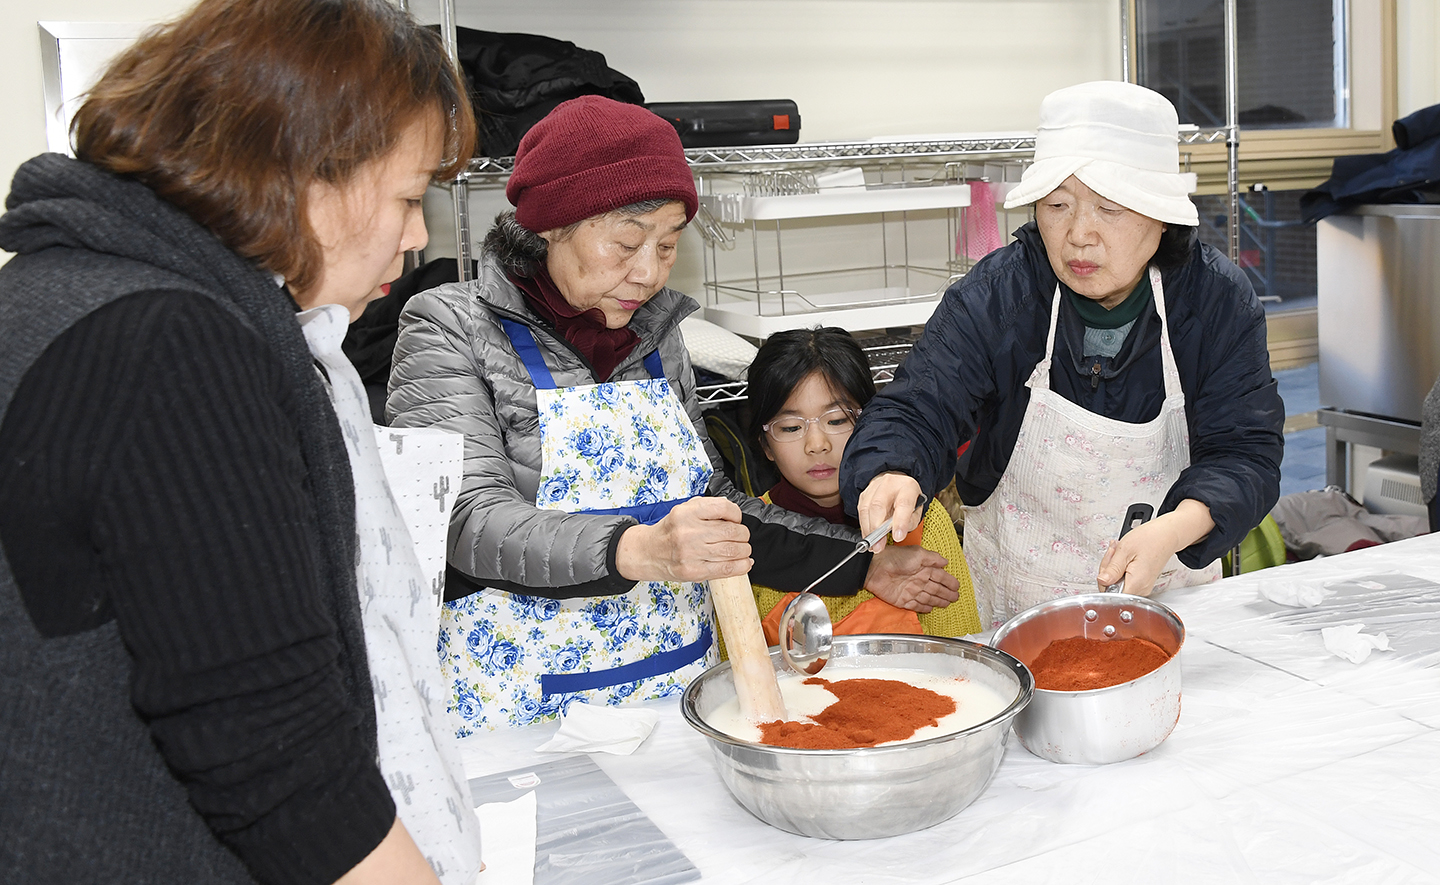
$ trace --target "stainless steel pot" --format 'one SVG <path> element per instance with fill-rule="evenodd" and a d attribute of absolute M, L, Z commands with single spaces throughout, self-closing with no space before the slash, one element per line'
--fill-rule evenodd
<path fill-rule="evenodd" d="M 1011 722 L 1032 698 L 1033 680 L 1028 670 L 1008 654 L 969 641 L 923 636 L 865 635 L 836 637 L 824 675 L 828 679 L 847 667 L 906 670 L 968 678 L 1012 700 L 993 718 L 963 731 L 912 743 L 842 750 L 781 748 L 739 740 L 710 727 L 706 716 L 736 695 L 728 661 L 708 670 L 689 685 L 681 702 L 685 720 L 706 738 L 713 752 L 722 781 L 741 805 L 767 824 L 800 835 L 833 839 L 864 839 L 886 837 L 926 828 L 952 817 L 979 796 L 1000 764 Z M 778 672 L 782 666 L 778 649 L 771 651 L 772 664 Z"/>
<path fill-rule="evenodd" d="M 1178 655 L 1186 634 L 1180 618 L 1165 605 L 1143 597 L 1120 594 L 1096 593 L 1073 596 L 1042 603 L 1017 614 L 995 632 L 991 644 L 1029 665 L 1050 642 L 1068 638 L 1117 639 L 1142 638 L 1154 643 L 1171 656 L 1164 665 L 1145 675 L 1119 685 L 1085 691 L 1034 690 L 1034 699 L 1016 718 L 1015 731 L 1023 746 L 1035 755 L 1053 762 L 1103 764 L 1131 758 L 1153 749 L 1167 738 L 1179 718 L 1181 699 L 1181 669 Z"/>

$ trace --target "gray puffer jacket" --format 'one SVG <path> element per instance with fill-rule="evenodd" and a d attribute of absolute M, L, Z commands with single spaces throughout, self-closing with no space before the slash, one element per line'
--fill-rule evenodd
<path fill-rule="evenodd" d="M 485 255 L 476 281 L 444 285 L 412 297 L 402 313 L 385 411 L 393 426 L 434 427 L 461 432 L 465 435 L 465 475 L 452 515 L 449 539 L 449 564 L 482 586 L 559 598 L 622 593 L 634 585 L 616 572 L 615 553 L 620 534 L 636 521 L 624 516 L 564 513 L 535 507 L 542 458 L 535 386 L 497 318 L 503 317 L 529 326 L 558 387 L 596 384 L 592 370 L 574 349 L 538 318 L 492 256 Z M 629 356 L 618 365 L 608 381 L 646 380 L 643 358 L 657 348 L 669 380 L 704 444 L 715 471 L 707 493 L 726 496 L 740 504 L 751 537 L 754 581 L 772 587 L 800 590 L 851 549 L 859 536 L 849 528 L 798 515 L 742 495 L 723 474 L 718 454 L 706 435 L 689 355 L 679 331 L 679 321 L 697 308 L 694 300 L 665 287 L 636 312 L 629 326 L 641 339 Z M 819 593 L 853 593 L 862 585 L 869 558 L 863 555 L 820 586 Z M 458 595 L 453 570 L 447 597 Z"/>

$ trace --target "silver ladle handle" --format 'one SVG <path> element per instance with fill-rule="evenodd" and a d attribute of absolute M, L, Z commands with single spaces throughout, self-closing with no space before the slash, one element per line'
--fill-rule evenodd
<path fill-rule="evenodd" d="M 868 551 L 883 538 L 893 528 L 893 516 L 859 541 L 857 541 L 854 549 L 802 591 L 804 593 L 809 593 L 818 585 L 837 571 L 857 555 Z M 916 509 L 921 509 L 925 506 L 927 498 L 922 494 L 917 502 Z"/>

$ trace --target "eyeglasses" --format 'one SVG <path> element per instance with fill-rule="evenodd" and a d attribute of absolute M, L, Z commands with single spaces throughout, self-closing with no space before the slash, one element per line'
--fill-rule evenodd
<path fill-rule="evenodd" d="M 778 419 L 762 426 L 763 430 L 775 441 L 781 443 L 803 439 L 811 423 L 816 423 L 826 435 L 839 435 L 851 433 L 855 426 L 855 421 L 861 413 L 859 409 L 852 410 L 841 408 L 830 409 L 817 418 L 805 418 L 797 416 L 789 416 Z"/>

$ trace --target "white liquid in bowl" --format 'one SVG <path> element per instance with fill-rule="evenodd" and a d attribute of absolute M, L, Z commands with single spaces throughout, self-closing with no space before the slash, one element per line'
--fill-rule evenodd
<path fill-rule="evenodd" d="M 1006 708 L 1014 697 L 1003 697 L 996 690 L 968 679 L 907 670 L 884 668 L 846 668 L 842 670 L 825 670 L 819 676 L 831 682 L 860 678 L 900 681 L 950 697 L 956 701 L 956 712 L 940 719 L 937 725 L 921 727 L 909 738 L 880 745 L 907 743 L 954 733 L 987 721 Z M 836 701 L 837 697 L 821 685 L 804 685 L 804 677 L 795 674 L 778 674 L 781 695 L 789 719 L 806 723 Z M 758 725 L 741 715 L 737 698 L 731 698 L 709 713 L 704 720 L 713 728 L 736 739 L 759 744 L 762 735 Z"/>

